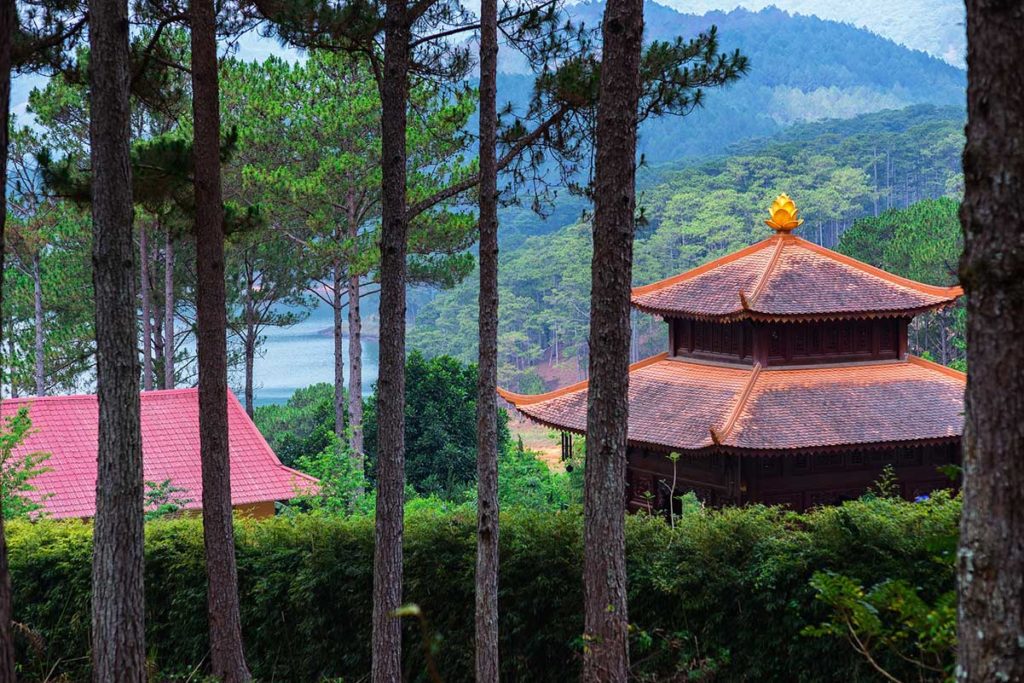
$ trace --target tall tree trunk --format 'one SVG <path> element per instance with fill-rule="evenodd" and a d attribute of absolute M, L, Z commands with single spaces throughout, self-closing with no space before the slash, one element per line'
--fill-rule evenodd
<path fill-rule="evenodd" d="M 213 0 L 190 0 L 195 170 L 194 174 L 197 293 L 197 347 L 199 378 L 200 429 L 202 475 L 202 509 L 208 590 L 207 595 L 211 664 L 214 676 L 228 683 L 252 680 L 243 653 L 232 513 L 228 429 L 225 268 L 223 212 L 220 169 L 219 100 L 217 49 Z"/>
<path fill-rule="evenodd" d="M 480 180 L 479 191 L 479 344 L 477 422 L 478 515 L 475 602 L 475 657 L 476 679 L 478 683 L 496 682 L 499 678 L 498 604 L 499 536 L 497 401 L 498 245 L 496 144 L 496 81 L 498 50 L 497 31 L 497 0 L 482 0 L 480 18 L 480 99 L 479 144 Z"/>
<path fill-rule="evenodd" d="M 90 145 L 93 176 L 92 209 L 98 404 L 99 410 L 98 461 L 92 578 L 92 643 L 94 681 L 145 681 L 143 553 L 143 476 L 140 422 L 139 371 L 133 236 L 133 206 L 131 193 L 128 22 L 126 0 L 93 0 L 89 1 L 90 26 L 90 110 L 103 113 L 90 118 Z"/>
<path fill-rule="evenodd" d="M 35 387 L 37 396 L 44 396 L 46 392 L 45 377 L 45 338 L 41 267 L 41 258 L 40 251 L 38 248 L 33 255 L 32 262 L 32 268 L 34 308 L 34 323 Z"/>
<path fill-rule="evenodd" d="M 152 310 L 149 281 L 149 260 L 147 230 L 144 220 L 139 227 L 140 281 L 140 290 L 143 344 L 143 389 L 149 391 L 153 389 L 152 332 Z"/>
<path fill-rule="evenodd" d="M 5 266 L 5 233 L 7 209 L 6 195 L 11 75 L 11 44 L 17 18 L 15 0 L 0 0 L 0 311 L 3 311 L 3 290 Z M 13 683 L 16 679 L 12 628 L 13 598 L 9 569 L 3 512 L 0 507 L 0 681 Z M 12 372 L 11 378 L 12 396 L 14 392 Z M 3 330 L 2 321 L 0 317 L 0 335 Z M 0 361 L 0 372 L 5 366 Z M 2 377 L 0 377 L 0 388 L 2 388 Z"/>
<path fill-rule="evenodd" d="M 245 378 L 245 411 L 251 419 L 254 415 L 254 364 L 257 340 L 257 333 L 253 308 L 250 294 L 251 289 L 247 291 L 245 305 L 245 327 L 244 350 Z"/>
<path fill-rule="evenodd" d="M 357 467 L 362 470 L 364 453 L 363 436 L 362 368 L 361 320 L 360 299 L 360 279 L 358 275 L 350 275 L 348 280 L 349 364 L 348 405 L 348 415 L 350 431 L 350 445 L 353 458 Z"/>
<path fill-rule="evenodd" d="M 401 679 L 401 623 L 394 613 L 401 604 L 403 581 L 404 445 L 406 270 L 407 230 L 406 207 L 406 141 L 410 29 L 405 0 L 387 0 L 385 15 L 385 43 L 382 70 L 378 83 L 381 98 L 382 168 L 382 203 L 380 313 L 380 349 L 378 391 L 378 489 L 376 505 L 373 596 L 372 679 L 375 683 L 395 683 Z"/>
<path fill-rule="evenodd" d="M 171 389 L 175 388 L 174 359 L 175 348 L 174 315 L 175 298 L 174 289 L 174 246 L 170 229 L 168 229 L 165 247 L 165 271 L 164 294 L 165 307 L 164 336 L 165 341 L 164 362 L 164 389 Z"/>
<path fill-rule="evenodd" d="M 1020 86 L 1020 64 L 1024 62 L 1024 8 L 1020 3 L 989 0 L 967 0 L 968 125 L 964 161 L 965 196 L 961 211 L 965 245 L 959 273 L 967 295 L 967 341 L 969 354 L 964 443 L 964 493 L 959 560 L 958 680 L 964 681 L 1024 681 L 1022 642 L 1024 631 L 1024 543 L 1024 460 L 1024 355 L 1024 242 L 1024 90 Z"/>
<path fill-rule="evenodd" d="M 583 681 L 626 681 L 629 669 L 625 547 L 624 537 L 630 334 L 630 295 L 635 217 L 635 165 L 639 87 L 639 67 L 643 28 L 643 0 L 607 0 L 603 23 L 603 51 L 596 134 L 589 376 L 584 511 L 584 552 L 585 640 Z"/>
<path fill-rule="evenodd" d="M 331 302 L 333 318 L 333 342 L 334 400 L 335 435 L 340 442 L 346 438 L 345 431 L 344 350 L 343 325 L 343 312 L 342 289 L 344 280 L 343 275 L 343 267 L 340 257 L 334 257 L 331 274 L 332 278 Z M 336 243 L 340 242 L 340 230 L 336 229 L 335 234 Z"/>
<path fill-rule="evenodd" d="M 350 437 L 350 448 L 354 467 L 361 472 L 364 466 L 362 380 L 362 361 L 360 291 L 360 277 L 357 272 L 349 273 L 348 285 L 349 363 L 348 409 Z M 350 193 L 348 200 L 348 238 L 355 244 L 359 234 L 359 226 L 354 193 Z"/>

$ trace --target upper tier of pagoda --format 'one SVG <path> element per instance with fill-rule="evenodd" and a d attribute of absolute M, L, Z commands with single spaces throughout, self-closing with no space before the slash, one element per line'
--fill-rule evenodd
<path fill-rule="evenodd" d="M 751 246 L 665 280 L 633 289 L 631 302 L 640 310 L 661 316 L 726 321 L 746 319 L 780 321 L 889 317 L 907 317 L 948 305 L 963 293 L 961 288 L 928 285 L 900 277 L 797 237 L 786 230 L 776 229 L 776 234 Z"/>
<path fill-rule="evenodd" d="M 667 318 L 669 351 L 629 367 L 629 442 L 637 447 L 684 451 L 721 450 L 764 452 L 917 445 L 957 441 L 962 434 L 964 374 L 907 354 L 907 324 L 912 315 L 951 304 L 962 292 L 959 287 L 937 287 L 904 279 L 789 234 L 800 222 L 793 200 L 783 195 L 772 206 L 769 224 L 777 233 L 752 246 L 662 282 L 634 289 L 631 298 L 637 308 Z M 501 396 L 532 420 L 563 431 L 585 432 L 589 383 L 582 383 L 533 397 L 499 390 Z"/>

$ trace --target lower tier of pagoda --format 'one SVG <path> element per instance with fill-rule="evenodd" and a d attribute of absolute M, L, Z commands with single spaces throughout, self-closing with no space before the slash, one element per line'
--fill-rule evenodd
<path fill-rule="evenodd" d="M 871 447 L 918 444 L 959 439 L 963 429 L 964 374 L 916 357 L 899 360 L 795 367 L 744 366 L 687 360 L 662 354 L 634 364 L 630 369 L 628 438 L 631 445 L 682 453 L 718 450 L 741 452 L 791 452 L 855 446 Z M 582 434 L 586 430 L 587 386 L 586 381 L 546 394 L 530 396 L 498 390 L 503 397 L 528 418 L 555 429 Z"/>
<path fill-rule="evenodd" d="M 963 424 L 964 374 L 913 356 L 895 360 L 808 366 L 767 367 L 695 361 L 661 354 L 630 367 L 627 504 L 633 510 L 653 505 L 661 509 L 680 492 L 693 491 L 707 504 L 781 503 L 799 509 L 861 495 L 887 465 L 893 465 L 908 497 L 952 484 L 941 466 L 957 463 Z M 585 434 L 588 384 L 583 382 L 546 394 L 530 396 L 499 390 L 500 394 L 527 418 L 567 434 Z M 571 437 L 565 437 L 562 448 L 571 450 Z M 666 494 L 673 479 L 677 482 L 672 495 Z"/>

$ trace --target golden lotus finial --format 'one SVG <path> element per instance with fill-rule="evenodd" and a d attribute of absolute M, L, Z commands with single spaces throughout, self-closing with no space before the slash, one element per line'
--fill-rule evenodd
<path fill-rule="evenodd" d="M 782 192 L 774 201 L 769 209 L 770 217 L 764 222 L 778 233 L 789 233 L 803 223 L 803 220 L 798 217 L 799 212 L 793 200 L 786 194 Z"/>

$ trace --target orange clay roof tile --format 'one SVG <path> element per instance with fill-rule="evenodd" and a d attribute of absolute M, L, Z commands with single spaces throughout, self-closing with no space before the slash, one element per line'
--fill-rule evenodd
<path fill-rule="evenodd" d="M 667 280 L 633 289 L 632 303 L 641 310 L 660 315 L 729 319 L 748 317 L 765 319 L 855 317 L 882 315 L 902 315 L 945 306 L 962 294 L 960 287 L 937 287 L 902 278 L 791 235 L 775 235 L 752 246 Z"/>
<path fill-rule="evenodd" d="M 919 359 L 804 368 L 729 367 L 679 360 L 661 355 L 630 367 L 629 441 L 634 444 L 683 451 L 720 446 L 728 449 L 757 451 L 824 448 L 842 445 L 872 445 L 957 438 L 963 433 L 963 374 Z M 584 382 L 553 393 L 529 397 L 501 392 L 525 416 L 553 428 L 582 433 L 586 427 L 587 388 Z"/>

